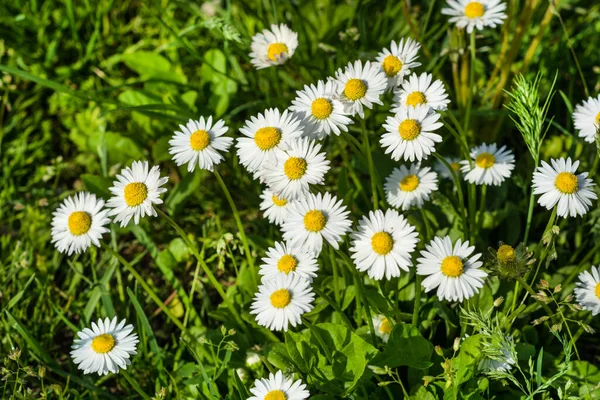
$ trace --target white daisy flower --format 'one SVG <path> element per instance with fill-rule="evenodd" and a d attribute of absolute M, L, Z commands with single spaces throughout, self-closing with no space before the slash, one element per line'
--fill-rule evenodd
<path fill-rule="evenodd" d="M 454 246 L 449 236 L 443 238 L 437 237 L 432 240 L 421 253 L 422 257 L 418 258 L 417 275 L 428 276 L 421 282 L 427 293 L 437 287 L 437 295 L 440 300 L 457 301 L 461 302 L 475 295 L 484 284 L 484 279 L 488 274 L 479 268 L 484 264 L 479 260 L 482 254 L 471 255 L 476 248 L 469 245 L 469 241 L 463 242 L 459 239 Z"/>
<path fill-rule="evenodd" d="M 355 263 L 357 269 L 362 272 L 367 271 L 369 277 L 376 280 L 389 279 L 401 276 L 400 268 L 408 273 L 410 265 L 412 267 L 411 254 L 419 241 L 415 228 L 409 224 L 406 219 L 395 210 L 391 209 L 384 212 L 380 210 L 370 212 L 368 217 L 364 216 L 359 225 L 357 231 L 351 234 L 352 244 L 350 248 L 351 256 Z"/>
<path fill-rule="evenodd" d="M 284 240 L 291 242 L 292 246 L 303 248 L 312 253 L 319 254 L 323 246 L 323 239 L 336 249 L 340 248 L 338 244 L 350 228 L 351 222 L 348 218 L 349 212 L 345 206 L 334 196 L 329 193 L 319 194 L 310 194 L 305 198 L 295 201 L 286 220 L 282 226 Z"/>
<path fill-rule="evenodd" d="M 514 156 L 511 150 L 507 150 L 505 145 L 498 149 L 495 143 L 488 145 L 484 143 L 470 150 L 470 155 L 473 161 L 473 168 L 471 169 L 469 160 L 465 160 L 461 161 L 461 171 L 465 174 L 464 179 L 470 183 L 481 185 L 491 185 L 500 186 L 505 179 L 510 177 L 514 166 Z"/>
<path fill-rule="evenodd" d="M 229 128 L 226 127 L 223 120 L 218 120 L 213 127 L 212 120 L 212 115 L 206 120 L 202 117 L 196 121 L 190 119 L 186 125 L 179 125 L 180 131 L 176 131 L 169 143 L 171 146 L 169 152 L 178 166 L 188 163 L 188 172 L 193 172 L 197 164 L 200 169 L 212 171 L 214 165 L 218 165 L 224 158 L 219 152 L 227 152 L 233 141 L 232 138 L 223 136 Z"/>
<path fill-rule="evenodd" d="M 438 160 L 435 161 L 434 167 L 435 171 L 439 174 L 441 178 L 449 179 L 453 179 L 452 173 L 445 164 Z M 460 158 L 456 157 L 444 157 L 452 169 L 456 174 L 460 176 Z"/>
<path fill-rule="evenodd" d="M 592 143 L 594 142 L 600 126 L 600 95 L 596 98 L 591 97 L 583 101 L 583 104 L 578 104 L 573 112 L 574 126 L 579 132 L 579 137 L 583 138 L 586 142 Z"/>
<path fill-rule="evenodd" d="M 122 169 L 116 177 L 118 180 L 113 182 L 114 187 L 109 188 L 113 195 L 107 202 L 107 206 L 113 208 L 108 214 L 115 217 L 113 222 L 120 222 L 121 227 L 126 226 L 133 216 L 135 225 L 139 224 L 139 220 L 147 215 L 154 216 L 158 216 L 152 205 L 164 203 L 159 196 L 167 190 L 166 188 L 160 188 L 168 181 L 168 177 L 160 178 L 160 170 L 159 166 L 154 166 L 150 171 L 148 161 L 136 161 L 129 167 Z"/>
<path fill-rule="evenodd" d="M 600 313 L 600 268 L 591 265 L 591 271 L 585 271 L 579 274 L 579 280 L 575 289 L 576 300 L 581 307 L 586 310 L 591 311 L 593 316 L 594 316 Z"/>
<path fill-rule="evenodd" d="M 360 60 L 356 60 L 354 64 L 349 63 L 345 70 L 339 69 L 336 73 L 336 78 L 339 96 L 344 106 L 345 112 L 354 115 L 358 114 L 362 118 L 364 118 L 364 113 L 363 106 L 372 109 L 373 103 L 381 105 L 383 104 L 379 97 L 385 92 L 387 84 L 387 79 L 385 75 L 381 70 L 379 65 L 367 61 L 364 66 Z"/>
<path fill-rule="evenodd" d="M 404 81 L 400 89 L 395 91 L 394 101 L 394 105 L 392 109 L 392 113 L 398 113 L 401 108 L 412 107 L 419 105 L 423 105 L 428 106 L 437 111 L 445 111 L 450 101 L 443 84 L 439 79 L 432 82 L 433 76 L 427 73 L 423 73 L 418 76 L 413 72 L 408 79 Z"/>
<path fill-rule="evenodd" d="M 348 132 L 348 127 L 353 121 L 349 118 L 344 110 L 344 106 L 340 100 L 336 96 L 337 85 L 332 79 L 325 82 L 319 80 L 316 85 L 305 85 L 303 90 L 296 92 L 297 97 L 293 101 L 290 110 L 295 112 L 298 117 L 301 118 L 304 125 L 304 135 L 309 138 L 319 140 L 331 134 L 340 135 L 342 130 Z"/>
<path fill-rule="evenodd" d="M 420 66 L 422 63 L 414 61 L 418 58 L 418 52 L 421 47 L 419 43 L 412 39 L 401 39 L 398 44 L 394 41 L 391 42 L 390 49 L 385 48 L 378 55 L 376 60 L 380 65 L 387 78 L 387 84 L 386 91 L 389 91 L 398 86 L 403 82 L 403 78 L 410 73 L 410 69 Z"/>
<path fill-rule="evenodd" d="M 494 28 L 498 25 L 502 25 L 504 20 L 508 16 L 504 13 L 507 5 L 499 0 L 480 0 L 476 1 L 464 0 L 447 0 L 447 5 L 450 7 L 441 9 L 442 14 L 451 16 L 448 22 L 455 23 L 458 28 L 466 28 L 467 32 L 471 33 L 475 27 L 480 31 L 485 27 L 490 27 Z"/>
<path fill-rule="evenodd" d="M 258 33 L 253 36 L 251 46 L 252 51 L 250 54 L 251 62 L 257 70 L 273 66 L 284 64 L 288 59 L 292 57 L 298 45 L 298 35 L 290 29 L 284 24 L 278 25 L 271 25 L 271 31 L 265 29 L 262 33 Z"/>
<path fill-rule="evenodd" d="M 260 175 L 273 192 L 286 199 L 293 200 L 306 196 L 309 191 L 309 185 L 324 184 L 324 176 L 330 168 L 330 163 L 326 158 L 324 153 L 320 151 L 322 146 L 306 138 L 301 138 L 291 142 L 289 148 L 286 152 L 278 153 L 275 163 L 265 163 L 264 168 Z"/>
<path fill-rule="evenodd" d="M 411 164 L 408 168 L 403 165 L 394 169 L 391 175 L 387 177 L 384 187 L 386 194 L 386 198 L 389 204 L 397 208 L 400 208 L 405 211 L 409 209 L 413 205 L 421 208 L 425 201 L 429 201 L 430 194 L 438 189 L 438 181 L 437 174 L 428 167 L 421 168 L 419 164 Z"/>
<path fill-rule="evenodd" d="M 579 161 L 572 162 L 570 158 L 560 158 L 559 160 L 551 159 L 552 166 L 543 161 L 533 174 L 533 184 L 534 194 L 541 194 L 538 203 L 549 210 L 558 204 L 557 211 L 557 215 L 562 217 L 582 215 L 586 214 L 592 204 L 591 200 L 597 199 L 597 194 L 591 189 L 594 185 L 593 181 L 587 178 L 588 173 L 575 174 L 579 165 Z"/>
<path fill-rule="evenodd" d="M 271 372 L 268 379 L 257 379 L 255 382 L 255 387 L 249 390 L 254 395 L 247 400 L 299 400 L 308 399 L 310 395 L 309 391 L 306 389 L 306 385 L 300 380 L 293 381 L 293 379 L 286 378 L 280 370 L 274 376 Z"/>
<path fill-rule="evenodd" d="M 264 264 L 260 266 L 259 274 L 262 275 L 262 281 L 271 280 L 280 275 L 286 275 L 293 273 L 302 277 L 311 282 L 317 276 L 318 266 L 317 259 L 311 254 L 301 248 L 295 248 L 288 244 L 281 242 L 275 242 L 274 247 L 270 247 L 266 253 L 266 257 L 262 259 Z"/>
<path fill-rule="evenodd" d="M 387 154 L 391 153 L 391 158 L 396 161 L 403 159 L 407 161 L 420 161 L 427 158 L 431 153 L 435 151 L 435 144 L 442 142 L 442 136 L 432 133 L 444 125 L 439 122 L 440 114 L 434 112 L 428 107 L 419 105 L 416 107 L 401 107 L 396 115 L 387 117 L 386 122 L 383 126 L 386 130 L 380 140 L 382 146 Z"/>
<path fill-rule="evenodd" d="M 478 367 L 481 371 L 488 373 L 499 372 L 506 372 L 510 371 L 517 361 L 514 358 L 511 350 L 514 346 L 513 338 L 510 336 L 503 339 L 498 349 L 497 350 L 501 353 L 492 357 L 485 357 L 479 362 Z"/>
<path fill-rule="evenodd" d="M 71 354 L 73 361 L 85 374 L 94 373 L 101 375 L 106 375 L 110 372 L 114 373 L 118 373 L 120 369 L 127 369 L 127 365 L 131 364 L 130 356 L 136 354 L 136 345 L 139 341 L 136 334 L 131 334 L 134 326 L 130 325 L 125 326 L 126 321 L 123 318 L 117 325 L 117 316 L 111 320 L 107 318 L 98 320 L 97 324 L 93 322 L 91 325 L 92 329 L 86 328 L 76 334 L 79 338 L 75 338 L 72 348 Z"/>
<path fill-rule="evenodd" d="M 376 335 L 381 338 L 384 343 L 388 342 L 390 334 L 393 328 L 393 325 L 386 316 L 382 315 L 375 315 L 372 319 L 375 332 Z"/>
<path fill-rule="evenodd" d="M 300 137 L 303 133 L 300 121 L 286 110 L 281 114 L 278 109 L 267 109 L 264 113 L 245 121 L 245 125 L 239 130 L 244 136 L 237 139 L 236 147 L 238 148 L 237 153 L 241 163 L 245 166 L 248 171 L 255 174 L 264 166 L 265 162 L 269 162 L 273 163 L 277 161 L 277 154 L 289 148 L 289 143 L 292 139 Z"/>
<path fill-rule="evenodd" d="M 53 213 L 52 226 L 52 242 L 59 252 L 70 255 L 74 253 L 78 254 L 86 250 L 93 244 L 97 247 L 100 247 L 100 240 L 103 234 L 109 232 L 109 229 L 104 226 L 111 222 L 108 216 L 108 210 L 103 209 L 105 202 L 101 199 L 97 199 L 95 195 L 87 192 L 81 192 L 64 200 L 58 209 Z"/>
<path fill-rule="evenodd" d="M 280 331 L 282 330 L 287 331 L 290 324 L 294 327 L 301 323 L 301 315 L 312 310 L 314 297 L 310 281 L 297 274 L 280 274 L 269 280 L 264 280 L 259 287 L 252 304 L 250 314 L 256 314 L 256 320 L 258 324 L 272 330 Z"/>
<path fill-rule="evenodd" d="M 264 215 L 269 221 L 269 222 L 277 225 L 281 225 L 287 217 L 290 207 L 292 207 L 292 202 L 282 197 L 276 195 L 267 187 L 260 196 L 262 200 L 260 206 L 260 210 L 263 211 Z"/>

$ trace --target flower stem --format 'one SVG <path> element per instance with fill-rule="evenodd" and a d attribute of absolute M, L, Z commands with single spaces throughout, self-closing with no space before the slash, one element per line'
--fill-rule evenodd
<path fill-rule="evenodd" d="M 418 329 L 419 323 L 419 315 L 421 299 L 421 292 L 422 292 L 421 288 L 422 276 L 417 274 L 415 269 L 415 293 L 413 313 L 412 320 L 412 325 Z"/>
<path fill-rule="evenodd" d="M 453 178 L 454 183 L 457 190 L 460 213 L 460 216 L 463 222 L 463 228 L 468 229 L 466 217 L 466 213 L 461 183 L 459 179 L 458 175 L 444 157 L 437 153 L 432 153 L 439 161 L 443 163 L 450 172 Z"/>
<path fill-rule="evenodd" d="M 524 238 L 524 242 L 525 246 L 527 246 L 529 234 L 531 226 L 532 219 L 534 206 L 535 202 L 535 196 L 532 188 L 531 192 L 529 202 L 528 212 L 526 224 L 526 228 Z"/>
<path fill-rule="evenodd" d="M 482 185 L 481 192 L 481 198 L 480 209 L 477 215 L 476 231 L 475 235 L 478 236 L 483 223 L 483 220 L 485 211 L 486 199 L 487 189 L 487 185 Z"/>
<path fill-rule="evenodd" d="M 473 102 L 474 76 L 476 57 L 476 45 L 475 38 L 476 30 L 473 30 L 470 35 L 470 47 L 471 59 L 469 75 L 469 94 L 466 107 L 465 114 L 464 126 L 463 130 L 466 134 L 470 126 L 470 121 L 472 104 Z"/>
<path fill-rule="evenodd" d="M 364 150 L 367 157 L 371 185 L 373 204 L 373 209 L 376 210 L 378 209 L 378 195 L 377 180 L 376 173 L 372 157 L 368 135 L 364 120 L 362 120 L 363 143 L 365 150 Z"/>
<path fill-rule="evenodd" d="M 537 294 L 536 293 L 532 288 L 522 277 L 518 277 L 517 280 L 527 291 L 531 296 L 535 296 Z M 539 301 L 539 302 L 546 312 L 551 319 L 554 315 L 554 314 L 551 309 L 550 309 L 546 303 Z"/>

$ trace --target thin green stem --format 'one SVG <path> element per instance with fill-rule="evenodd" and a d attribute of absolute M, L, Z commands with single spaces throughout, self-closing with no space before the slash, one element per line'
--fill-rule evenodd
<path fill-rule="evenodd" d="M 327 301 L 327 302 L 334 310 L 340 314 L 341 318 L 346 326 L 350 329 L 352 330 L 354 329 L 350 321 L 341 308 L 335 301 L 328 296 L 315 285 L 313 285 L 313 291 L 318 295 Z"/>
<path fill-rule="evenodd" d="M 361 120 L 362 124 L 363 144 L 367 158 L 369 173 L 370 177 L 373 203 L 373 209 L 376 210 L 378 209 L 378 201 L 377 182 L 376 173 L 370 149 L 370 145 L 369 141 L 368 134 L 364 120 Z"/>
<path fill-rule="evenodd" d="M 526 289 L 529 294 L 533 296 L 537 294 L 536 293 L 522 277 L 518 277 L 517 279 L 520 284 Z M 546 303 L 539 301 L 539 302 L 546 312 L 551 319 L 554 315 L 554 314 L 551 309 L 550 309 Z"/>
<path fill-rule="evenodd" d="M 454 183 L 457 191 L 460 213 L 461 218 L 463 222 L 463 228 L 468 229 L 466 217 L 466 211 L 465 209 L 464 200 L 461 183 L 457 173 L 447 161 L 444 157 L 437 153 L 433 153 L 434 157 L 436 157 L 439 161 L 443 163 L 450 172 L 453 178 Z"/>
<path fill-rule="evenodd" d="M 481 190 L 480 208 L 478 213 L 477 216 L 476 231 L 475 235 L 478 236 L 483 223 L 484 216 L 486 203 L 487 185 L 482 185 Z"/>
<path fill-rule="evenodd" d="M 533 214 L 533 211 L 535 203 L 535 195 L 533 191 L 534 190 L 531 190 L 529 202 L 528 212 L 527 216 L 526 227 L 524 238 L 524 244 L 527 246 L 530 231 Z"/>
<path fill-rule="evenodd" d="M 468 131 L 470 126 L 471 111 L 473 100 L 474 92 L 473 94 L 474 84 L 474 76 L 476 57 L 476 45 L 475 38 L 476 30 L 474 29 L 470 35 L 470 46 L 471 60 L 469 74 L 469 96 L 467 102 L 465 113 L 464 127 L 463 130 L 465 133 L 465 136 Z"/>
<path fill-rule="evenodd" d="M 469 218 L 469 222 L 470 230 L 469 228 L 470 236 L 470 240 L 471 244 L 475 244 L 476 226 L 476 188 L 475 184 L 468 183 L 468 196 Z"/>
<path fill-rule="evenodd" d="M 419 315 L 422 289 L 421 288 L 422 276 L 415 273 L 416 277 L 415 282 L 415 293 L 413 313 L 412 320 L 412 325 L 417 328 L 419 327 Z"/>

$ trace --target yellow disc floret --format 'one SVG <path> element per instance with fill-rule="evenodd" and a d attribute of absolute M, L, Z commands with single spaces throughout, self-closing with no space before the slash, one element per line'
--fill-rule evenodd
<path fill-rule="evenodd" d="M 348 80 L 345 86 L 344 91 L 345 96 L 351 100 L 356 100 L 360 99 L 364 97 L 367 91 L 367 86 L 363 81 L 359 79 L 354 78 L 349 80 Z"/>
<path fill-rule="evenodd" d="M 503 244 L 499 248 L 497 252 L 497 258 L 500 262 L 504 264 L 514 262 L 516 258 L 516 254 L 514 249 L 512 246 Z"/>
<path fill-rule="evenodd" d="M 596 296 L 600 299 L 600 283 L 598 283 L 595 288 L 595 292 Z"/>
<path fill-rule="evenodd" d="M 391 252 L 394 244 L 394 240 L 390 234 L 384 231 L 376 233 L 372 236 L 371 243 L 372 248 L 374 252 L 380 255 L 386 255 Z"/>
<path fill-rule="evenodd" d="M 291 180 L 297 180 L 301 178 L 305 175 L 307 168 L 307 162 L 303 158 L 297 157 L 289 157 L 284 164 L 284 171 L 287 177 Z"/>
<path fill-rule="evenodd" d="M 148 196 L 148 188 L 144 183 L 140 182 L 134 182 L 126 185 L 124 192 L 124 197 L 127 205 L 132 207 L 141 205 Z"/>
<path fill-rule="evenodd" d="M 291 300 L 291 296 L 290 292 L 286 289 L 280 289 L 275 291 L 271 294 L 270 299 L 272 306 L 278 308 L 283 308 L 290 304 Z"/>
<path fill-rule="evenodd" d="M 279 390 L 274 390 L 270 391 L 265 395 L 264 400 L 287 400 L 287 397 L 283 391 Z"/>
<path fill-rule="evenodd" d="M 316 98 L 312 103 L 311 108 L 312 116 L 320 120 L 328 118 L 332 114 L 333 108 L 331 101 L 325 98 Z"/>
<path fill-rule="evenodd" d="M 383 69 L 385 73 L 388 77 L 392 77 L 397 75 L 402 68 L 403 64 L 397 56 L 391 55 L 386 56 L 382 64 Z"/>
<path fill-rule="evenodd" d="M 205 130 L 198 130 L 190 135 L 190 145 L 192 149 L 196 151 L 200 151 L 206 148 L 210 143 L 210 137 L 209 133 Z"/>
<path fill-rule="evenodd" d="M 383 334 L 390 334 L 392 330 L 393 327 L 389 321 L 387 317 L 384 317 L 381 322 L 379 329 L 379 331 Z"/>
<path fill-rule="evenodd" d="M 102 354 L 110 352 L 114 348 L 115 344 L 115 339 L 113 335 L 109 334 L 102 334 L 97 336 L 93 339 L 91 343 L 91 347 L 94 352 Z"/>
<path fill-rule="evenodd" d="M 273 61 L 277 62 L 279 58 L 280 58 L 288 53 L 288 48 L 286 44 L 282 43 L 273 43 L 269 45 L 268 50 L 268 58 Z"/>
<path fill-rule="evenodd" d="M 485 11 L 483 4 L 477 1 L 473 1 L 473 2 L 468 3 L 466 7 L 465 8 L 465 15 L 469 18 L 473 19 L 474 18 L 478 18 L 483 16 Z"/>
<path fill-rule="evenodd" d="M 306 229 L 311 232 L 319 232 L 325 227 L 327 220 L 325 216 L 322 211 L 318 210 L 310 210 L 305 214 L 304 219 L 304 224 Z"/>
<path fill-rule="evenodd" d="M 400 189 L 405 192 L 410 192 L 415 191 L 419 184 L 419 179 L 416 175 L 412 174 L 409 174 L 402 179 L 400 183 Z"/>
<path fill-rule="evenodd" d="M 84 234 L 88 232 L 91 226 L 91 219 L 90 215 L 86 212 L 81 211 L 77 211 L 70 214 L 68 220 L 68 226 L 71 233 L 76 236 Z"/>
<path fill-rule="evenodd" d="M 486 152 L 483 152 L 477 156 L 475 162 L 476 166 L 482 168 L 486 169 L 492 167 L 495 163 L 495 159 L 494 155 L 491 154 Z"/>
<path fill-rule="evenodd" d="M 281 133 L 278 128 L 272 127 L 264 127 L 257 130 L 254 137 L 254 141 L 259 148 L 264 151 L 269 150 L 273 148 L 278 145 L 281 139 Z"/>
<path fill-rule="evenodd" d="M 455 172 L 459 172 L 460 168 L 460 163 L 457 161 L 450 163 L 450 165 Z"/>
<path fill-rule="evenodd" d="M 407 106 L 411 106 L 415 107 L 419 105 L 425 104 L 427 100 L 423 92 L 416 91 L 411 93 L 407 96 L 406 103 Z"/>
<path fill-rule="evenodd" d="M 287 204 L 287 200 L 283 198 L 278 197 L 277 195 L 273 195 L 272 198 L 273 203 L 277 206 L 281 207 L 286 205 Z"/>
<path fill-rule="evenodd" d="M 294 256 L 287 254 L 286 254 L 280 258 L 277 264 L 277 267 L 279 271 L 288 274 L 291 272 L 296 270 L 297 262 L 296 258 Z"/>
<path fill-rule="evenodd" d="M 406 119 L 399 124 L 398 129 L 400 135 L 402 139 L 407 140 L 412 140 L 419 136 L 421 130 L 421 126 L 417 120 L 411 119 Z"/>
<path fill-rule="evenodd" d="M 578 190 L 578 180 L 577 176 L 572 173 L 568 172 L 560 172 L 556 178 L 555 185 L 560 192 L 564 194 L 575 194 Z"/>
<path fill-rule="evenodd" d="M 441 266 L 441 270 L 444 275 L 448 277 L 457 277 L 463 274 L 463 268 L 464 266 L 462 260 L 457 256 L 448 256 L 443 259 Z"/>
<path fill-rule="evenodd" d="M 600 125 L 600 112 L 596 115 L 595 122 L 597 126 Z"/>

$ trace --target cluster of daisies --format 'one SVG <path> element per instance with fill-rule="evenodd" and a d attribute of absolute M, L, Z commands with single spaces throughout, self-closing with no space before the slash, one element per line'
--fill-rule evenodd
<path fill-rule="evenodd" d="M 438 172 L 421 165 L 443 139 L 436 131 L 441 128 L 440 113 L 446 110 L 450 101 L 442 82 L 425 73 L 418 75 L 410 70 L 418 66 L 419 42 L 407 39 L 392 43 L 372 61 L 354 61 L 325 80 L 303 87 L 287 110 L 268 109 L 246 121 L 235 144 L 240 162 L 253 177 L 264 186 L 260 208 L 271 223 L 280 226 L 283 238 L 268 249 L 260 267 L 261 283 L 251 305 L 251 312 L 259 325 L 278 332 L 302 324 L 302 315 L 313 309 L 314 294 L 312 284 L 319 271 L 318 258 L 326 245 L 337 251 L 344 236 L 350 232 L 350 254 L 357 270 L 376 280 L 397 278 L 413 266 L 413 254 L 419 241 L 417 231 L 399 211 L 422 207 L 438 187 Z M 383 127 L 380 145 L 393 160 L 407 162 L 394 170 L 385 182 L 386 200 L 393 209 L 373 211 L 363 217 L 354 231 L 347 207 L 333 193 L 312 193 L 312 188 L 322 184 L 331 166 L 318 141 L 347 131 L 354 118 L 364 118 L 366 109 L 383 104 L 382 95 L 393 91 L 393 105 Z M 55 213 L 52 223 L 52 241 L 58 250 L 67 254 L 80 253 L 92 245 L 97 246 L 111 221 L 120 225 L 137 224 L 146 216 L 157 216 L 155 206 L 160 204 L 168 178 L 160 176 L 160 168 L 137 160 L 117 175 L 107 202 L 86 191 L 66 199 Z M 435 290 L 440 299 L 460 302 L 475 295 L 483 285 L 487 274 L 482 268 L 481 256 L 470 243 L 444 236 L 431 239 L 417 259 L 416 274 L 424 277 L 422 284 L 427 292 Z M 86 373 L 106 374 L 127 366 L 138 342 L 132 326 L 115 318 L 98 322 L 78 333 L 72 352 L 75 363 Z M 538 202 L 548 209 L 556 208 L 561 217 L 584 215 L 596 197 L 586 173 L 577 173 L 578 162 L 559 159 L 541 165 L 533 176 L 533 191 L 540 196 Z M 229 130 L 224 121 L 202 118 L 179 127 L 170 141 L 170 153 L 177 166 L 186 165 L 190 173 L 197 168 L 212 171 L 223 159 L 235 140 L 224 135 Z M 442 177 L 451 178 L 461 174 L 469 184 L 499 186 L 510 176 L 514 167 L 514 154 L 504 146 L 484 143 L 472 149 L 468 160 L 451 159 L 436 168 Z M 283 64 L 292 57 L 298 45 L 297 34 L 282 24 L 253 37 L 251 60 L 258 69 Z M 451 20 L 469 31 L 502 23 L 505 5 L 496 0 L 474 2 L 449 0 L 444 13 L 452 16 Z M 280 371 L 256 382 L 252 399 L 302 399 L 309 395 L 301 381 L 287 380 Z M 576 293 L 581 303 L 596 314 L 600 311 L 600 277 L 597 268 L 583 274 Z M 600 119 L 600 98 L 587 101 L 575 111 L 576 126 L 587 141 Z M 382 315 L 373 318 L 377 333 L 386 342 L 394 324 Z"/>

